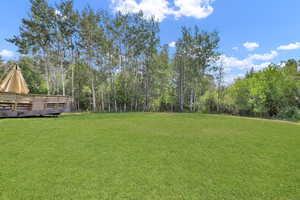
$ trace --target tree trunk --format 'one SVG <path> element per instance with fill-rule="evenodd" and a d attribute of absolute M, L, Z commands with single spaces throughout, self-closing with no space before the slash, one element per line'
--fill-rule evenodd
<path fill-rule="evenodd" d="M 63 59 L 61 56 L 60 63 L 61 74 L 62 88 L 62 95 L 65 96 L 65 81 L 64 70 L 63 63 Z"/>
<path fill-rule="evenodd" d="M 150 64 L 146 63 L 146 67 L 145 82 L 145 98 L 144 107 L 144 111 L 149 111 L 149 65 Z"/>
<path fill-rule="evenodd" d="M 72 99 L 74 99 L 75 94 L 74 83 L 75 69 L 74 69 L 77 62 L 77 58 L 75 62 L 74 51 L 75 50 L 72 50 L 72 61 L 71 76 L 71 91 Z"/>
<path fill-rule="evenodd" d="M 193 100 L 194 102 L 193 107 L 193 111 L 196 112 L 197 110 L 196 111 L 197 107 L 196 109 L 196 104 L 195 104 L 197 96 L 196 97 L 196 92 L 194 92 Z"/>
<path fill-rule="evenodd" d="M 110 114 L 111 110 L 111 100 L 110 95 L 109 93 L 108 100 L 108 111 Z"/>
<path fill-rule="evenodd" d="M 145 86 L 145 100 L 144 107 L 144 111 L 148 111 L 148 81 L 146 77 Z"/>
<path fill-rule="evenodd" d="M 136 96 L 135 103 L 135 110 L 137 113 L 138 109 L 138 100 Z"/>
<path fill-rule="evenodd" d="M 104 97 L 104 93 L 103 90 L 101 90 L 101 94 L 102 104 L 102 110 L 104 113 L 105 109 Z"/>
<path fill-rule="evenodd" d="M 92 98 L 93 112 L 96 112 L 96 97 L 95 90 L 94 81 L 94 77 L 92 74 L 91 88 L 92 86 Z"/>
<path fill-rule="evenodd" d="M 49 63 L 48 56 L 47 54 L 45 60 L 47 61 L 45 62 L 46 68 L 46 76 L 47 82 L 46 80 L 47 84 L 47 94 L 50 95 L 51 94 L 50 87 L 50 76 Z"/>
<path fill-rule="evenodd" d="M 180 66 L 179 85 L 179 95 L 180 111 L 183 112 L 184 110 L 184 66 Z"/>
<path fill-rule="evenodd" d="M 193 89 L 191 89 L 190 98 L 190 112 L 193 112 L 193 95 L 194 97 L 193 93 Z"/>
<path fill-rule="evenodd" d="M 118 112 L 117 102 L 118 101 L 114 100 L 114 104 L 115 112 Z"/>

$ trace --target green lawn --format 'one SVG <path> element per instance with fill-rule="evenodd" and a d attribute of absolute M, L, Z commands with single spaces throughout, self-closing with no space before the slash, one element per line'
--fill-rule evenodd
<path fill-rule="evenodd" d="M 148 114 L 134 113 L 132 114 L 91 114 L 64 116 L 58 118 L 0 119 L 0 199 L 17 200 L 21 199 L 28 200 L 68 199 L 76 200 L 105 199 L 160 200 L 170 199 L 178 200 L 182 199 L 191 200 L 300 200 L 300 126 L 296 124 L 213 115 L 187 114 Z"/>

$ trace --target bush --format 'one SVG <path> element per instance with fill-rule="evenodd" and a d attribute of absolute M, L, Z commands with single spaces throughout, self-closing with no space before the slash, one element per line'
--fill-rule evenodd
<path fill-rule="evenodd" d="M 217 96 L 216 91 L 207 91 L 202 97 L 201 95 L 200 102 L 200 112 L 207 113 L 216 113 L 217 111 L 218 104 L 217 103 Z"/>
<path fill-rule="evenodd" d="M 296 107 L 289 107 L 285 109 L 284 109 L 279 113 L 277 117 L 280 119 L 283 119 L 293 121 L 299 121 L 300 119 L 300 109 Z"/>

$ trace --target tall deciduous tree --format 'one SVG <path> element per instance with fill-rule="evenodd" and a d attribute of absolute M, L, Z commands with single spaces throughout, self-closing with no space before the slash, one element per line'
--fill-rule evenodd
<path fill-rule="evenodd" d="M 186 101 L 189 100 L 189 105 L 190 111 L 194 111 L 197 99 L 197 97 L 203 94 L 203 90 L 204 86 L 203 84 L 206 79 L 205 78 L 209 68 L 211 67 L 213 63 L 217 61 L 219 55 L 217 51 L 219 40 L 218 34 L 215 32 L 211 33 L 203 31 L 201 33 L 197 25 L 194 30 L 183 27 L 182 30 L 182 37 L 177 41 L 176 46 L 175 65 L 177 73 L 177 84 L 178 92 L 179 110 L 183 112 Z"/>
<path fill-rule="evenodd" d="M 97 110 L 96 103 L 96 95 L 95 76 L 94 71 L 97 67 L 97 52 L 96 50 L 98 49 L 99 41 L 101 41 L 102 31 L 102 30 L 99 26 L 101 18 L 100 17 L 99 13 L 94 12 L 90 7 L 86 7 L 83 11 L 81 16 L 80 25 L 80 48 L 82 52 L 82 54 L 89 68 L 90 82 L 90 87 L 92 94 L 92 108 L 94 112 Z"/>
<path fill-rule="evenodd" d="M 51 8 L 46 0 L 30 0 L 31 4 L 31 10 L 28 19 L 23 19 L 22 24 L 20 28 L 20 32 L 19 36 L 15 36 L 11 39 L 7 40 L 13 43 L 19 47 L 19 52 L 22 54 L 26 54 L 30 53 L 32 55 L 36 55 L 43 60 L 41 63 L 44 67 L 43 69 L 45 74 L 47 85 L 48 94 L 52 93 L 51 92 L 50 77 L 51 69 L 50 63 L 51 49 L 53 44 L 52 41 L 54 26 L 52 19 L 55 12 L 53 8 Z"/>

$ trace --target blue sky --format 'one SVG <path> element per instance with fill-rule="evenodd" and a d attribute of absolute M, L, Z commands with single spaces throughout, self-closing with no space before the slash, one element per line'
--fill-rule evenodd
<path fill-rule="evenodd" d="M 141 9 L 148 15 L 155 15 L 160 22 L 161 32 L 161 44 L 169 44 L 176 41 L 180 35 L 180 26 L 191 26 L 198 25 L 204 29 L 211 31 L 215 30 L 219 31 L 221 39 L 220 48 L 222 55 L 222 61 L 226 69 L 226 79 L 229 83 L 234 77 L 241 76 L 253 66 L 257 70 L 261 69 L 271 62 L 275 63 L 292 58 L 299 59 L 300 49 L 300 0 L 74 0 L 75 6 L 79 9 L 83 8 L 86 4 L 90 4 L 94 9 L 104 9 L 113 12 L 117 10 L 129 12 L 136 12 Z M 13 59 L 17 57 L 16 48 L 4 40 L 18 33 L 19 26 L 22 18 L 26 17 L 29 11 L 29 0 L 10 0 L 1 2 L 0 13 L 0 55 L 6 59 Z M 58 1 L 53 0 L 48 0 L 53 3 Z"/>

